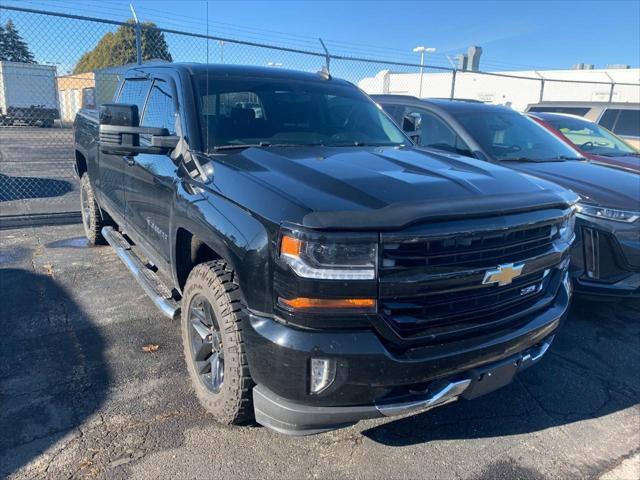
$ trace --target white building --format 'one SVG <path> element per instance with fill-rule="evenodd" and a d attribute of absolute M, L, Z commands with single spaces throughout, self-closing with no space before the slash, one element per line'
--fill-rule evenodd
<path fill-rule="evenodd" d="M 387 70 L 380 71 L 376 76 L 365 78 L 357 83 L 360 88 L 370 94 L 401 94 L 427 98 L 450 98 L 453 90 L 455 98 L 474 99 L 489 103 L 506 105 L 518 110 L 525 110 L 528 105 L 546 101 L 575 101 L 600 102 L 604 101 L 640 103 L 640 68 L 630 69 L 555 70 L 489 72 L 457 71 L 455 75 L 451 72 L 433 73 L 424 73 L 422 91 L 420 96 L 420 73 L 397 73 Z"/>

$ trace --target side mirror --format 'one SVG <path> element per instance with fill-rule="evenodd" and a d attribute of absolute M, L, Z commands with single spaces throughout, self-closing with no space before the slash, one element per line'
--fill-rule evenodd
<path fill-rule="evenodd" d="M 416 112 L 412 112 L 403 117 L 403 123 L 402 127 L 405 132 L 414 142 L 419 143 L 420 139 L 422 118 L 420 114 Z"/>
<path fill-rule="evenodd" d="M 99 121 L 100 125 L 135 127 L 139 127 L 139 114 L 137 105 L 129 104 L 104 104 L 100 107 L 99 114 Z"/>
<path fill-rule="evenodd" d="M 140 153 L 159 154 L 167 154 L 177 146 L 179 141 L 179 136 L 170 135 L 168 130 L 164 128 L 149 127 L 139 126 L 138 109 L 136 105 L 120 104 L 104 104 L 100 109 L 99 139 L 100 151 L 106 154 L 134 156 Z"/>

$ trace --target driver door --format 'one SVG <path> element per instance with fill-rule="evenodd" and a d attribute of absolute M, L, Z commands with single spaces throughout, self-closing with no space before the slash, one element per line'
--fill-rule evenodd
<path fill-rule="evenodd" d="M 170 262 L 170 233 L 172 210 L 178 178 L 176 165 L 169 154 L 153 154 L 141 153 L 130 159 L 125 176 L 126 190 L 126 211 L 127 223 L 135 230 L 136 241 L 146 247 L 147 253 L 157 259 Z M 174 84 L 170 78 L 154 78 L 140 121 L 141 126 L 165 128 L 174 136 L 179 130 L 179 125 Z M 140 143 L 150 140 L 141 135 Z"/>
<path fill-rule="evenodd" d="M 116 216 L 118 220 L 125 216 L 125 175 L 127 171 L 127 164 L 130 157 L 117 154 L 108 154 L 100 151 L 98 159 L 99 165 L 96 182 L 100 196 L 99 201 L 106 206 L 108 211 Z M 117 97 L 116 103 L 133 104 L 137 106 L 140 115 L 152 81 L 145 78 L 126 78 Z"/>

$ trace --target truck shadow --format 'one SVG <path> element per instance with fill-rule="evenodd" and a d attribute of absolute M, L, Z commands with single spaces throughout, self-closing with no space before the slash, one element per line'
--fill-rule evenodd
<path fill-rule="evenodd" d="M 73 190 L 73 186 L 70 182 L 63 180 L 58 180 L 49 178 L 10 176 L 4 174 L 0 174 L 0 202 L 16 200 L 57 197 L 65 195 Z"/>
<path fill-rule="evenodd" d="M 436 440 L 467 439 L 507 436 L 539 431 L 552 427 L 604 416 L 634 406 L 640 402 L 640 302 L 599 304 L 575 301 L 567 321 L 557 336 L 550 350 L 541 362 L 519 375 L 514 383 L 502 389 L 472 401 L 461 401 L 415 416 L 407 417 L 365 430 L 363 434 L 374 441 L 390 446 L 404 446 Z"/>
<path fill-rule="evenodd" d="M 5 478 L 40 455 L 86 421 L 103 403 L 111 379 L 103 357 L 104 341 L 99 332 L 65 289 L 50 276 L 15 268 L 4 268 L 0 274 L 0 286 L 3 295 L 0 322 L 0 478 Z"/>

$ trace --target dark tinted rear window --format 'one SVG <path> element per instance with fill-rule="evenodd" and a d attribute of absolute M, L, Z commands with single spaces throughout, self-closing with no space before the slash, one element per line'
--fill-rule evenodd
<path fill-rule="evenodd" d="M 618 115 L 620 111 L 619 109 L 607 109 L 604 113 L 600 119 L 598 123 L 607 129 L 612 130 Z"/>
<path fill-rule="evenodd" d="M 640 110 L 621 110 L 614 128 L 614 133 L 621 135 L 640 137 Z"/>
<path fill-rule="evenodd" d="M 591 108 L 585 107 L 555 107 L 551 106 L 547 107 L 543 106 L 536 106 L 529 108 L 528 112 L 543 112 L 560 113 L 564 113 L 582 116 L 586 115 Z"/>

